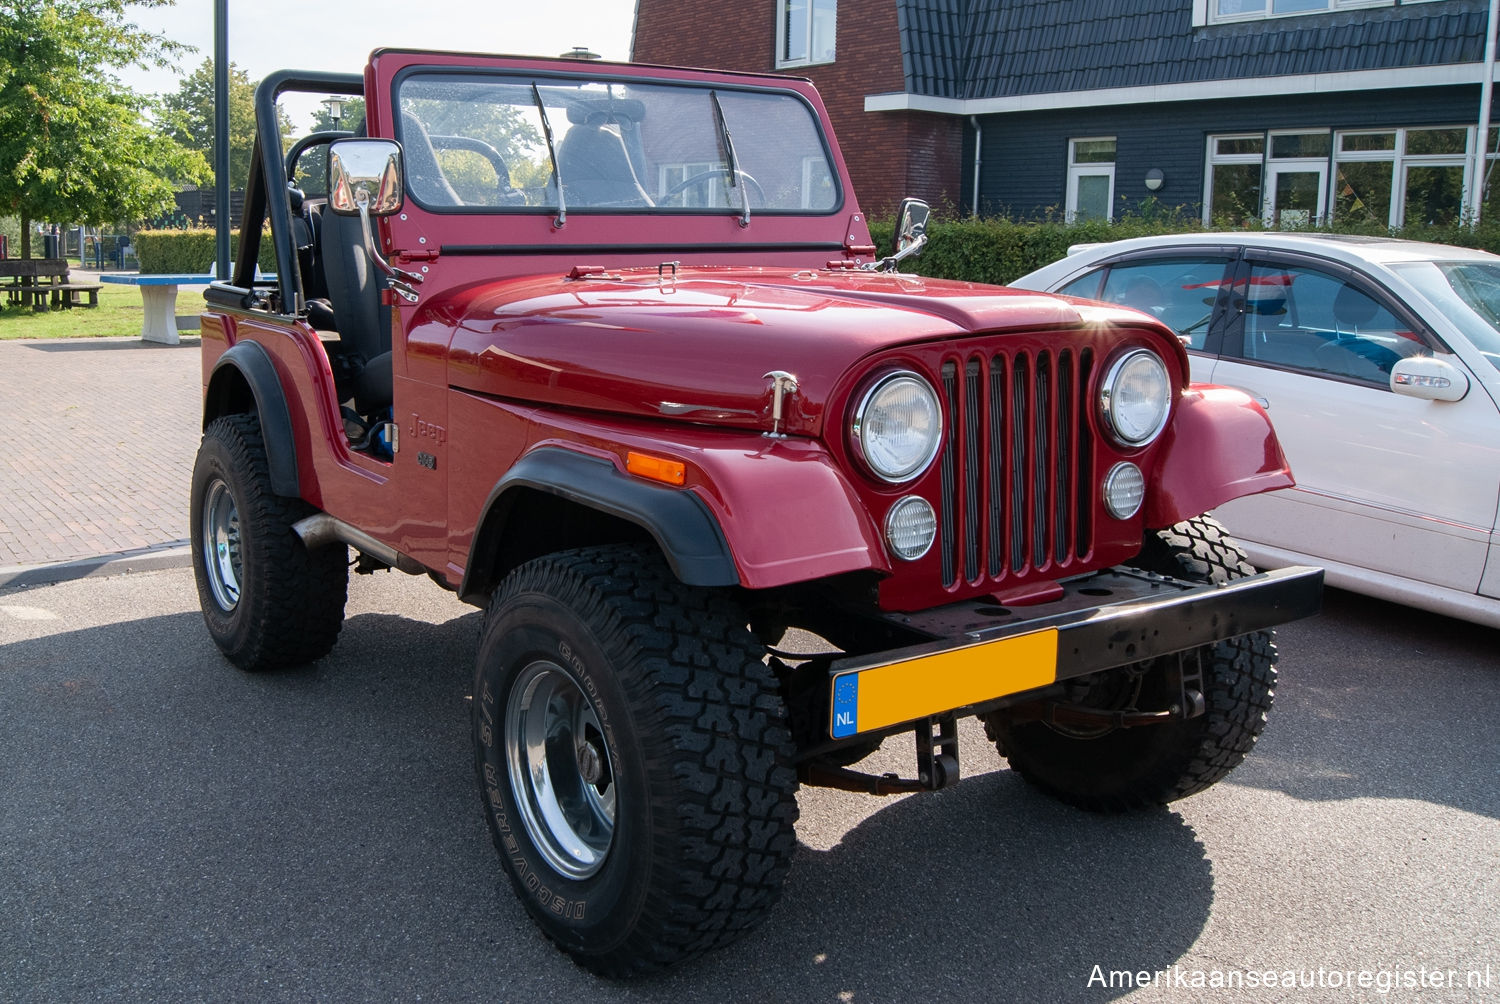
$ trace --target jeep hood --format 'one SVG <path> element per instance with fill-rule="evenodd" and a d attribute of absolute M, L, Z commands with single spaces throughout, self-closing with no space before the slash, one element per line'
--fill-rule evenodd
<path fill-rule="evenodd" d="M 770 429 L 772 370 L 794 374 L 799 389 L 787 402 L 785 432 L 819 436 L 827 404 L 846 374 L 863 359 L 902 344 L 960 338 L 977 332 L 1036 331 L 1112 321 L 1140 325 L 1147 320 L 1136 312 L 1094 307 L 1046 294 L 894 274 L 735 268 L 659 273 L 655 270 L 574 270 L 574 277 L 534 277 L 471 285 L 424 307 L 416 323 L 449 325 L 448 382 L 454 388 L 502 399 L 660 419 L 665 418 L 760 430 Z"/>

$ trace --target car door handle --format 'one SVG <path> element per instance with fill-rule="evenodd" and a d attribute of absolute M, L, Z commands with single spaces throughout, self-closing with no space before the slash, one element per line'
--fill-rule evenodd
<path fill-rule="evenodd" d="M 1267 398 L 1247 388 L 1233 385 L 1227 385 L 1232 389 L 1237 390 L 1247 395 L 1258 405 L 1264 410 L 1270 410 L 1271 405 Z"/>

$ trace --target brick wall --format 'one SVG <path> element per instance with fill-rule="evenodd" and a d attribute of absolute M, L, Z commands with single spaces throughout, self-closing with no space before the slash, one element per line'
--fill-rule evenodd
<path fill-rule="evenodd" d="M 920 113 L 865 112 L 866 95 L 905 90 L 895 0 L 845 0 L 838 11 L 835 62 L 780 71 L 813 79 L 827 107 L 862 209 L 876 218 L 890 214 L 903 196 L 917 196 L 938 205 L 959 200 L 962 130 L 961 119 Z M 640 62 L 756 72 L 775 72 L 776 0 L 745 0 L 737 5 L 694 0 L 638 0 L 633 59 Z"/>

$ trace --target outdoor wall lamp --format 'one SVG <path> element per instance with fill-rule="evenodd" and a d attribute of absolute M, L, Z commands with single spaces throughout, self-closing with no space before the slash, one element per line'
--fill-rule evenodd
<path fill-rule="evenodd" d="M 1162 170 L 1158 168 L 1151 168 L 1146 174 L 1144 181 L 1144 185 L 1149 191 L 1154 192 L 1160 189 L 1164 183 L 1164 174 Z"/>

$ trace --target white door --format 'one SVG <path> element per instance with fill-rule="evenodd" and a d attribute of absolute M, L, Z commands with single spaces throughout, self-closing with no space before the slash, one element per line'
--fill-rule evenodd
<path fill-rule="evenodd" d="M 1495 486 L 1500 480 L 1500 445 L 1492 436 L 1497 422 L 1495 405 L 1477 386 L 1462 402 L 1431 402 L 1395 394 L 1389 388 L 1389 370 L 1398 357 L 1432 351 L 1406 317 L 1354 274 L 1293 261 L 1251 260 L 1239 330 L 1229 331 L 1212 382 L 1237 386 L 1264 400 L 1298 487 L 1234 501 L 1218 510 L 1232 532 L 1243 539 L 1470 592 L 1478 590 L 1495 521 Z"/>

